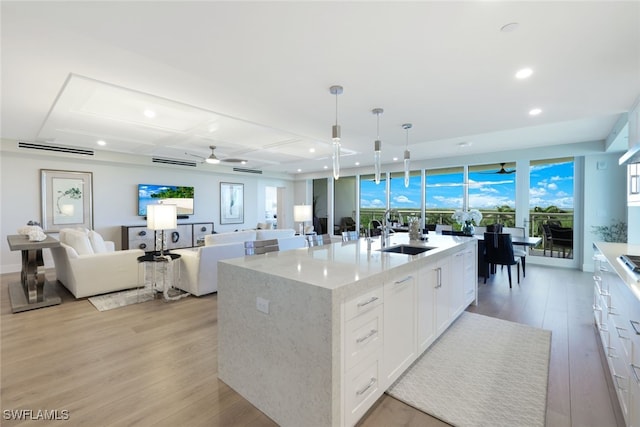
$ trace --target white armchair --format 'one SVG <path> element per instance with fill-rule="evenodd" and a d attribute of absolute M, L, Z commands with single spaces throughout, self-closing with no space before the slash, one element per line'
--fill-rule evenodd
<path fill-rule="evenodd" d="M 143 250 L 137 249 L 115 251 L 114 242 L 104 241 L 100 235 L 94 231 L 88 231 L 72 229 L 62 229 L 59 234 L 60 246 L 51 249 L 56 271 L 57 279 L 77 298 L 90 296 L 132 288 L 138 286 L 138 265 L 137 258 L 145 254 Z"/>

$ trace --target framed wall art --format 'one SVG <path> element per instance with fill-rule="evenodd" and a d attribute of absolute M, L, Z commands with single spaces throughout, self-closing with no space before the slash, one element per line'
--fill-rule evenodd
<path fill-rule="evenodd" d="M 65 227 L 83 227 L 92 230 L 93 224 L 92 173 L 71 171 L 41 169 L 41 190 L 42 226 L 45 232 L 56 232 Z"/>
<path fill-rule="evenodd" d="M 244 184 L 238 183 L 228 183 L 220 182 L 220 224 L 235 224 L 244 223 L 244 199 Z"/>

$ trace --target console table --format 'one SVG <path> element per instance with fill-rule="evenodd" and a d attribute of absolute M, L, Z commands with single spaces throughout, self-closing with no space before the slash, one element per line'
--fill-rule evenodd
<path fill-rule="evenodd" d="M 61 299 L 52 285 L 48 284 L 45 277 L 44 265 L 42 253 L 42 249 L 47 248 L 53 248 L 60 245 L 59 241 L 49 235 L 44 241 L 30 241 L 26 235 L 9 235 L 7 237 L 10 250 L 14 251 L 18 250 L 22 251 L 22 258 L 21 283 L 11 283 L 9 286 L 9 292 L 12 310 L 13 314 L 14 313 L 60 304 Z"/>

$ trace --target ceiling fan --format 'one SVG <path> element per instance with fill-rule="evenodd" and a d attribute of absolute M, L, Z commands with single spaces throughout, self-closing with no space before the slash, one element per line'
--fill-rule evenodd
<path fill-rule="evenodd" d="M 516 170 L 515 169 L 511 169 L 509 170 L 505 169 L 505 164 L 507 163 L 500 163 L 500 167 L 501 166 L 499 170 L 495 172 L 487 172 L 485 173 L 504 174 L 512 174 L 516 172 Z"/>
<path fill-rule="evenodd" d="M 247 160 L 243 159 L 231 158 L 227 158 L 221 159 L 216 156 L 215 153 L 216 146 L 211 145 L 209 148 L 211 149 L 211 156 L 204 158 L 204 157 L 185 152 L 184 154 L 203 159 L 204 162 L 211 164 L 219 164 L 220 162 L 237 163 L 246 164 Z"/>

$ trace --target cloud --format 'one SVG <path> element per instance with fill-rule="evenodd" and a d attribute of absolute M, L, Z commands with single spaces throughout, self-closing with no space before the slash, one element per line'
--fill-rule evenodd
<path fill-rule="evenodd" d="M 557 184 L 553 183 L 551 183 L 547 185 L 547 188 L 550 190 L 554 191 L 558 189 L 558 188 Z"/>
<path fill-rule="evenodd" d="M 366 208 L 382 208 L 386 207 L 386 203 L 383 201 L 379 199 L 368 200 L 362 199 L 361 202 L 361 207 Z"/>

